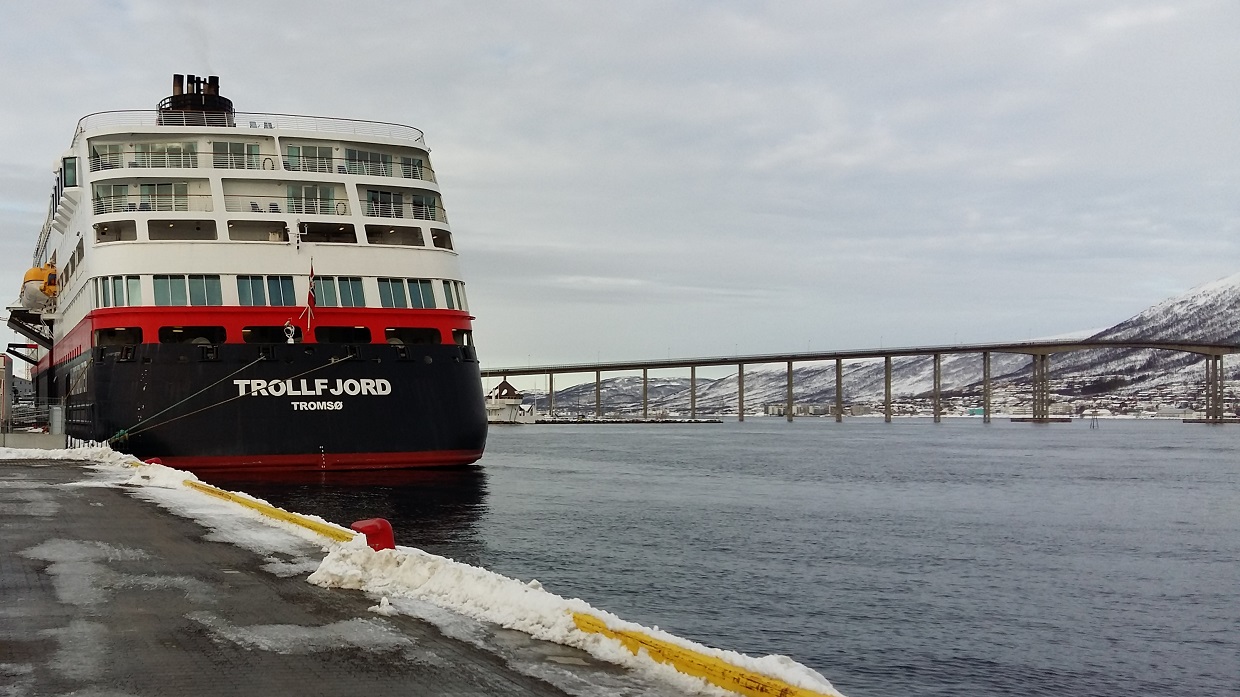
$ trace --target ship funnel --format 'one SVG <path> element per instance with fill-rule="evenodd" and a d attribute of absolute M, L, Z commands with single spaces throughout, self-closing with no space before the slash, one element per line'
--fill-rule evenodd
<path fill-rule="evenodd" d="M 173 74 L 173 94 L 159 103 L 157 125 L 193 126 L 215 126 L 230 127 L 234 126 L 234 111 L 232 101 L 219 95 L 219 77 Z"/>

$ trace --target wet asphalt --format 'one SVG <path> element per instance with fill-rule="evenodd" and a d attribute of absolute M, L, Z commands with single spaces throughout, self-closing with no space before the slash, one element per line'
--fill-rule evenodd
<path fill-rule="evenodd" d="M 660 694 L 660 688 L 621 688 L 630 680 L 621 669 L 596 662 L 585 653 L 491 627 L 499 652 L 444 635 L 435 625 L 406 616 L 380 616 L 367 610 L 376 603 L 362 593 L 321 588 L 305 582 L 305 572 L 284 578 L 261 568 L 273 559 L 233 545 L 207 540 L 208 529 L 129 495 L 124 487 L 75 486 L 87 478 L 81 462 L 0 460 L 0 696 L 87 695 L 102 697 L 173 695 L 368 695 L 561 695 L 567 693 L 535 676 L 551 671 L 571 683 L 612 685 L 614 694 Z M 289 563 L 299 554 L 323 556 L 307 543 L 307 550 L 293 550 Z"/>

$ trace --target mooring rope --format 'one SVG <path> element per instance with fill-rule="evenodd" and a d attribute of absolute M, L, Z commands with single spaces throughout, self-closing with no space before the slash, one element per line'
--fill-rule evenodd
<path fill-rule="evenodd" d="M 136 424 L 128 429 L 123 429 L 107 441 L 110 443 L 159 427 L 222 405 L 247 395 L 239 394 L 181 415 L 170 418 L 158 423 L 150 423 L 153 419 L 209 389 L 247 368 L 264 359 L 261 355 L 257 360 L 221 379 L 192 395 L 172 405 L 149 418 Z M 337 358 L 333 357 L 327 363 L 310 369 L 286 379 L 291 380 L 299 378 L 340 362 Z"/>

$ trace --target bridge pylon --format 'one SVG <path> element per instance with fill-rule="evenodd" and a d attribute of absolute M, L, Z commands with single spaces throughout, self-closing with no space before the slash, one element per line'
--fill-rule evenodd
<path fill-rule="evenodd" d="M 1207 355 L 1205 364 L 1206 372 L 1205 388 L 1206 420 L 1210 422 L 1222 423 L 1224 419 L 1224 412 L 1223 397 L 1224 391 L 1223 356 L 1219 354 Z"/>
<path fill-rule="evenodd" d="M 1032 416 L 1035 421 L 1044 421 L 1050 419 L 1050 403 L 1049 372 L 1050 354 L 1033 354 L 1033 374 L 1032 381 L 1033 395 Z"/>

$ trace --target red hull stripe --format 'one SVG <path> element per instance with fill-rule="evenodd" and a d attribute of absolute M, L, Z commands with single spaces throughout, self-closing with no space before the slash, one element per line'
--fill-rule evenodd
<path fill-rule="evenodd" d="M 36 372 L 42 372 L 51 364 L 57 365 L 77 356 L 93 346 L 93 330 L 123 327 L 142 329 L 144 343 L 158 343 L 160 326 L 220 326 L 225 329 L 226 343 L 244 343 L 242 331 L 245 326 L 282 326 L 287 320 L 302 329 L 304 343 L 314 343 L 314 332 L 306 330 L 307 322 L 300 314 L 305 306 L 137 306 L 94 309 L 69 332 L 56 343 L 53 351 L 42 358 Z M 347 308 L 316 307 L 312 326 L 356 326 L 370 329 L 373 343 L 385 343 L 385 329 L 401 327 L 433 328 L 440 330 L 442 344 L 453 344 L 453 329 L 472 329 L 472 316 L 465 311 L 440 309 Z"/>
<path fill-rule="evenodd" d="M 282 471 L 292 472 L 301 471 L 385 470 L 466 465 L 477 461 L 482 455 L 482 450 L 442 450 L 438 451 L 406 452 L 252 455 L 195 457 L 159 456 L 160 461 L 166 466 L 198 472 L 221 473 L 225 472 Z"/>

